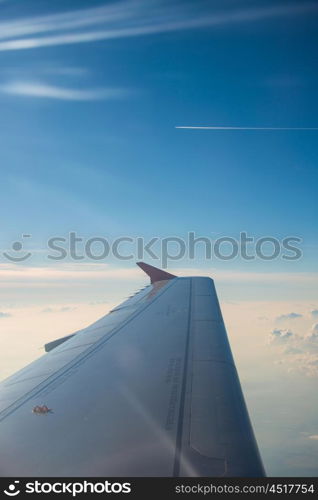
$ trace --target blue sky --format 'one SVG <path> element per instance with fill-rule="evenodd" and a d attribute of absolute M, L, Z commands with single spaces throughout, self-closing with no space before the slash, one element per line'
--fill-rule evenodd
<path fill-rule="evenodd" d="M 4 191 L 1 201 L 5 215 L 2 224 L 4 247 L 24 232 L 31 233 L 35 243 L 55 231 L 59 234 L 74 229 L 86 235 L 185 235 L 190 229 L 206 236 L 213 233 L 234 236 L 243 229 L 255 236 L 301 236 L 308 248 L 317 243 L 316 231 L 317 131 L 195 131 L 174 129 L 176 125 L 317 127 L 317 69 L 315 51 L 318 4 L 314 2 L 208 2 L 204 1 L 160 2 L 151 0 L 122 2 L 2 2 L 0 53 L 1 74 L 0 93 L 1 166 Z M 308 271 L 314 264 L 313 253 L 308 249 L 308 265 L 302 262 Z"/>
<path fill-rule="evenodd" d="M 172 262 L 169 269 L 179 275 L 200 274 L 214 276 L 239 372 L 267 470 L 271 475 L 317 475 L 318 439 L 316 392 L 318 372 L 317 207 L 317 130 L 184 130 L 175 126 L 318 128 L 317 78 L 318 1 L 202 0 L 39 1 L 0 0 L 0 126 L 1 210 L 0 265 L 1 379 L 40 355 L 39 349 L 44 343 L 77 330 L 102 315 L 147 281 L 133 261 L 49 261 L 46 256 L 46 239 L 76 231 L 81 237 L 185 237 L 188 232 L 214 239 L 221 236 L 237 237 L 242 230 L 254 237 L 270 236 L 280 239 L 290 235 L 302 238 L 303 259 L 295 261 L 230 260 L 206 262 L 201 251 L 196 259 Z M 3 250 L 11 251 L 12 242 L 23 241 L 22 234 L 33 235 L 24 241 L 25 252 L 31 250 L 31 259 L 17 264 L 4 258 Z"/>

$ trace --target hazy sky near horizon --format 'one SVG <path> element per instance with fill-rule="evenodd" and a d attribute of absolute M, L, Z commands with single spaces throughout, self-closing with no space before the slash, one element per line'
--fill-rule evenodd
<path fill-rule="evenodd" d="M 140 260 L 134 248 L 132 259 L 73 260 L 69 254 L 63 261 L 48 260 L 47 239 L 54 237 L 67 238 L 62 246 L 68 249 L 70 231 L 85 239 L 102 236 L 110 241 L 122 236 L 145 239 L 170 237 L 187 238 L 189 231 L 214 241 L 221 237 L 238 238 L 241 231 L 256 239 L 296 237 L 303 256 L 298 260 L 274 259 L 206 259 L 200 244 L 194 259 L 169 260 L 168 269 L 179 275 L 207 274 L 215 279 L 237 365 L 268 474 L 275 475 L 318 475 L 318 410 L 316 387 L 318 381 L 317 154 L 318 130 L 297 130 L 318 128 L 317 65 L 318 1 L 202 0 L 33 1 L 3 0 L 0 4 L 0 167 L 1 171 L 0 306 L 0 380 L 41 354 L 42 344 L 89 324 L 147 281 L 134 262 Z M 220 130 L 184 130 L 177 126 L 220 127 Z M 158 260 L 144 257 L 150 263 L 161 266 L 163 253 L 158 248 Z M 29 252 L 30 257 L 18 263 L 13 260 Z M 125 254 L 131 253 L 131 245 L 121 245 Z M 263 128 L 286 128 L 292 130 L 259 130 Z"/>

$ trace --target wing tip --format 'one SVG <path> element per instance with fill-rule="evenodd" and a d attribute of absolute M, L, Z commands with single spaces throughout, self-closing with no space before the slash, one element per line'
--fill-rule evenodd
<path fill-rule="evenodd" d="M 159 281 L 168 280 L 176 278 L 176 276 L 161 269 L 140 261 L 136 263 L 150 278 L 151 283 L 155 283 Z"/>

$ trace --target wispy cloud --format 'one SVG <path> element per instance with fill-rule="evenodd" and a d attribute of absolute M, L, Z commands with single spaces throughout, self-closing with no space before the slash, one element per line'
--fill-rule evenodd
<path fill-rule="evenodd" d="M 56 99 L 60 100 L 79 101 L 89 101 L 98 100 L 117 99 L 128 96 L 128 91 L 124 89 L 109 88 L 85 89 L 80 89 L 60 87 L 38 82 L 14 81 L 0 86 L 0 92 L 3 93 L 18 96 L 24 96 L 36 98 Z"/>
<path fill-rule="evenodd" d="M 314 324 L 313 324 L 310 331 L 306 337 L 306 339 L 313 340 L 318 340 L 318 323 Z"/>
<path fill-rule="evenodd" d="M 291 312 L 291 313 L 279 315 L 276 319 L 278 321 L 283 321 L 293 319 L 301 318 L 302 316 L 302 314 Z"/>
<path fill-rule="evenodd" d="M 42 313 L 60 313 L 69 312 L 77 309 L 76 307 L 72 306 L 62 306 L 64 307 L 57 308 L 47 307 L 42 310 Z"/>
<path fill-rule="evenodd" d="M 0 312 L 0 318 L 6 318 L 11 316 L 11 314 L 9 313 Z"/>
<path fill-rule="evenodd" d="M 269 338 L 270 343 L 276 343 L 281 344 L 286 342 L 293 337 L 294 337 L 295 334 L 289 330 L 274 329 L 270 334 L 270 340 Z"/>
<path fill-rule="evenodd" d="M 91 42 L 95 41 L 155 34 L 180 30 L 210 27 L 221 27 L 229 25 L 252 22 L 318 12 L 318 6 L 316 2 L 295 3 L 246 8 L 242 7 L 234 9 L 214 9 L 207 3 L 201 5 L 172 2 L 164 4 L 155 0 L 127 0 L 96 7 L 43 16 L 31 17 L 0 23 L 0 50 L 20 50 L 59 45 Z"/>
<path fill-rule="evenodd" d="M 34 79 L 36 74 L 36 78 L 46 76 L 59 76 L 72 78 L 85 77 L 90 75 L 90 71 L 87 67 L 79 66 L 69 66 L 61 64 L 46 64 L 42 62 L 40 63 L 35 62 L 34 64 L 21 64 L 14 66 L 3 66 L 1 72 L 2 76 L 6 78 L 19 78 L 23 75 L 25 75 L 24 80 L 28 80 L 29 78 Z"/>

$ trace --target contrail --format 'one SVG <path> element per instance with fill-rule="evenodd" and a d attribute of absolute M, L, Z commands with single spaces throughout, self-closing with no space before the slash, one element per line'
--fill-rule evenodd
<path fill-rule="evenodd" d="M 176 129 L 182 129 L 205 130 L 250 130 L 271 131 L 317 131 L 318 127 L 244 127 L 222 126 L 175 126 Z"/>

